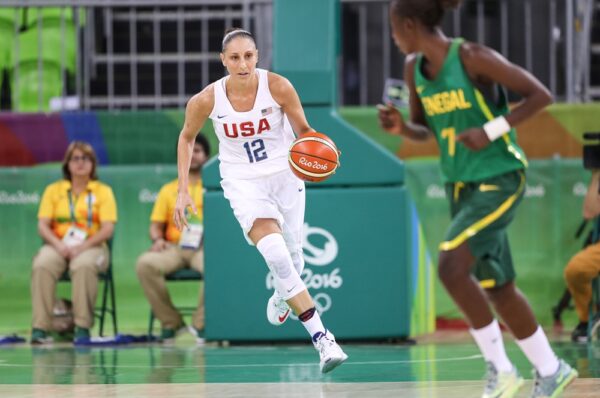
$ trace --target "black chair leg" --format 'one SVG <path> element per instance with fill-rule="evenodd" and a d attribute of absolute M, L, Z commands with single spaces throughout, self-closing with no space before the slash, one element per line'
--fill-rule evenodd
<path fill-rule="evenodd" d="M 110 282 L 110 276 L 104 280 L 103 294 L 101 307 L 100 312 L 100 317 L 99 336 L 103 338 L 103 334 L 104 322 L 107 310 L 107 300 L 108 286 Z"/>
<path fill-rule="evenodd" d="M 115 286 L 114 281 L 111 277 L 111 287 L 110 291 L 111 295 L 111 312 L 113 324 L 113 332 L 115 336 L 118 334 L 117 317 L 116 301 L 115 294 L 116 296 L 115 290 Z"/>
<path fill-rule="evenodd" d="M 153 331 L 154 315 L 151 309 L 150 312 L 150 317 L 148 331 L 148 336 L 149 340 L 152 340 L 153 336 Z"/>

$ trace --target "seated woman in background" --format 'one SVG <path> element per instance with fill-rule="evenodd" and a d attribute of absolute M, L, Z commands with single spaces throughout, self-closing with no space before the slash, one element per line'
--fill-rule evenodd
<path fill-rule="evenodd" d="M 52 342 L 51 329 L 56 283 L 64 272 L 68 269 L 72 283 L 72 297 L 75 328 L 75 340 L 89 338 L 94 321 L 94 309 L 97 293 L 98 273 L 105 271 L 109 264 L 109 250 L 107 242 L 113 236 L 114 226 L 117 220 L 116 204 L 112 189 L 98 180 L 96 173 L 97 160 L 93 148 L 85 142 L 75 141 L 68 146 L 62 166 L 63 179 L 46 186 L 38 212 L 38 230 L 44 244 L 33 260 L 31 287 L 33 313 L 31 343 L 40 344 Z"/>

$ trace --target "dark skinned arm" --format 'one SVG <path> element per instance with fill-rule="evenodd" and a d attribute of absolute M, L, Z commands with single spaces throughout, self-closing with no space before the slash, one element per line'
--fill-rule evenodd
<path fill-rule="evenodd" d="M 522 68 L 510 62 L 494 50 L 472 43 L 466 43 L 461 48 L 461 58 L 464 66 L 472 82 L 477 86 L 499 84 L 520 95 L 522 99 L 505 118 L 512 128 L 527 119 L 551 103 L 553 99 L 548 89 L 531 74 Z M 487 146 L 490 142 L 482 126 L 465 130 L 457 136 L 457 141 L 461 142 L 471 150 L 479 150 Z"/>

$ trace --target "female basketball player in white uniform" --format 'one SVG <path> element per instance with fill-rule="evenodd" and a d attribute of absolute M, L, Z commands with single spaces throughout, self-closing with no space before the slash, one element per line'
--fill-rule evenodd
<path fill-rule="evenodd" d="M 178 152 L 179 191 L 174 217 L 176 225 L 181 228 L 186 225 L 185 210 L 188 206 L 197 211 L 188 192 L 188 171 L 195 137 L 209 117 L 212 121 L 219 143 L 220 174 L 222 188 L 249 243 L 255 245 L 265 260 L 275 279 L 275 292 L 267 304 L 267 318 L 273 325 L 280 325 L 288 318 L 291 307 L 309 333 L 320 356 L 320 369 L 325 374 L 346 360 L 347 356 L 335 341 L 334 335 L 324 328 L 313 301 L 300 277 L 304 266 L 302 250 L 302 229 L 304 220 L 305 200 L 304 183 L 293 175 L 288 165 L 288 150 L 294 138 L 293 132 L 286 125 L 286 118 L 296 134 L 300 135 L 314 130 L 308 124 L 297 93 L 289 81 L 280 75 L 256 68 L 258 53 L 253 36 L 245 30 L 235 29 L 225 34 L 222 44 L 221 60 L 229 75 L 209 85 L 190 99 L 187 105 L 184 125 L 179 137 Z"/>

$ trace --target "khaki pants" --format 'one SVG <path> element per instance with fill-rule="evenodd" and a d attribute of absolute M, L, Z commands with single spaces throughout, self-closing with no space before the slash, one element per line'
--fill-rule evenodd
<path fill-rule="evenodd" d="M 564 272 L 565 279 L 569 290 L 572 294 L 580 321 L 587 322 L 589 317 L 589 307 L 592 297 L 592 288 L 591 284 L 592 280 L 598 276 L 600 272 L 600 242 L 588 246 L 571 258 Z"/>
<path fill-rule="evenodd" d="M 33 317 L 32 327 L 48 331 L 52 330 L 52 323 L 56 283 L 68 267 L 71 280 L 74 324 L 82 328 L 92 328 L 94 321 L 94 309 L 97 295 L 98 279 L 98 274 L 107 270 L 109 262 L 109 252 L 106 245 L 94 247 L 84 251 L 70 261 L 61 256 L 53 246 L 46 244 L 41 247 L 33 261 L 31 284 L 32 306 Z"/>
<path fill-rule="evenodd" d="M 137 260 L 136 271 L 147 299 L 156 318 L 161 322 L 162 328 L 176 329 L 183 325 L 183 319 L 172 303 L 166 284 L 164 276 L 182 268 L 190 267 L 202 273 L 204 269 L 204 257 L 203 248 L 198 251 L 183 249 L 176 245 L 171 245 L 166 249 L 160 252 L 149 251 L 142 254 Z M 193 316 L 192 324 L 198 330 L 203 330 L 205 321 L 204 306 L 204 289 L 201 285 L 199 295 L 197 309 Z"/>

